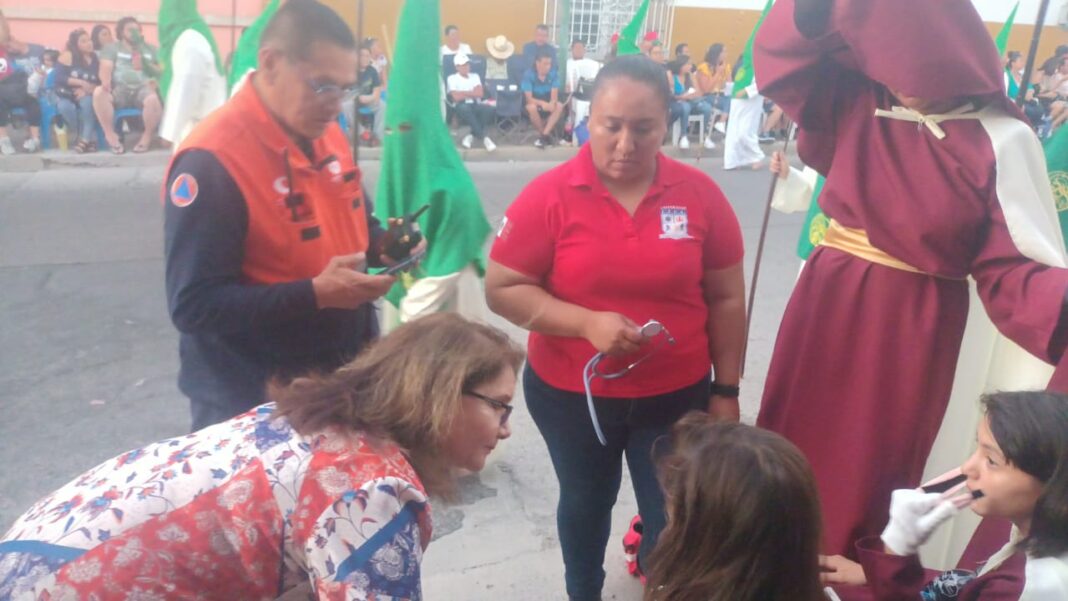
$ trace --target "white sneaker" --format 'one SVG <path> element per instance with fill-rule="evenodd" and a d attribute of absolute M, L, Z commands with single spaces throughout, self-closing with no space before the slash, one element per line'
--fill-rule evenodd
<path fill-rule="evenodd" d="M 28 152 L 32 153 L 37 152 L 40 148 L 40 142 L 36 139 L 31 137 L 24 141 L 23 148 Z"/>
<path fill-rule="evenodd" d="M 715 130 L 721 132 L 719 133 L 725 134 L 726 132 L 726 126 L 724 122 L 720 121 L 715 124 L 714 127 Z"/>
<path fill-rule="evenodd" d="M 711 138 L 712 137 L 706 137 L 703 144 L 705 149 L 711 150 L 716 148 L 716 146 L 714 142 Z"/>
<path fill-rule="evenodd" d="M 690 148 L 690 144 L 687 136 L 681 136 L 678 142 L 678 148 L 685 150 Z"/>
<path fill-rule="evenodd" d="M 495 143 L 488 137 L 483 137 L 483 143 L 485 148 L 487 152 L 491 152 L 495 151 L 497 147 Z"/>
<path fill-rule="evenodd" d="M 461 144 L 464 148 L 469 149 L 472 147 L 474 137 L 470 134 L 467 134 L 462 140 Z"/>
<path fill-rule="evenodd" d="M 0 138 L 0 154 L 7 155 L 12 155 L 16 153 L 16 151 L 9 137 Z"/>

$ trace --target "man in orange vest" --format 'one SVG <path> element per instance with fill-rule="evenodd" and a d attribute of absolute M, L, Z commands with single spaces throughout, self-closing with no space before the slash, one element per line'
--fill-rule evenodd
<path fill-rule="evenodd" d="M 262 36 L 257 73 L 228 103 L 201 122 L 180 145 L 168 171 L 164 192 L 166 284 L 171 319 L 181 333 L 179 387 L 191 400 L 194 430 L 222 421 L 265 402 L 266 383 L 273 378 L 287 379 L 311 370 L 330 371 L 347 361 L 379 333 L 373 302 L 389 290 L 396 278 L 365 273 L 367 266 L 381 266 L 385 261 L 380 253 L 382 229 L 374 218 L 362 191 L 361 173 L 352 160 L 347 140 L 336 121 L 342 102 L 354 92 L 358 60 L 355 39 L 336 12 L 314 0 L 289 0 L 275 14 Z"/>

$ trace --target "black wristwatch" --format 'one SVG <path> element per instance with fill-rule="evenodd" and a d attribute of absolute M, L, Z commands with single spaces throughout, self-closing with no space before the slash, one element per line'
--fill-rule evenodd
<path fill-rule="evenodd" d="M 711 391 L 712 395 L 721 396 L 729 398 L 738 398 L 740 395 L 740 389 L 738 385 L 726 385 L 713 381 L 711 385 Z"/>

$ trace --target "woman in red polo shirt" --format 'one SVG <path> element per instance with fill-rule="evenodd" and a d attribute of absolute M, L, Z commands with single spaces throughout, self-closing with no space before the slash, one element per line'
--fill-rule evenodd
<path fill-rule="evenodd" d="M 560 486 L 557 518 L 570 600 L 599 600 L 604 578 L 603 560 L 622 471 L 622 455 L 626 455 L 644 527 L 639 563 L 648 554 L 665 522 L 662 497 L 651 458 L 653 445 L 687 411 L 704 408 L 722 419 L 738 420 L 738 381 L 745 322 L 742 238 L 736 217 L 719 188 L 705 174 L 660 154 L 671 98 L 662 67 L 641 56 L 625 56 L 606 65 L 597 76 L 591 109 L 589 141 L 576 157 L 536 178 L 509 208 L 494 245 L 486 280 L 487 299 L 493 311 L 530 331 L 529 362 L 523 380 L 526 403 L 548 447 Z M 615 378 L 594 377 L 588 382 L 592 397 L 589 410 L 585 391 L 591 358 L 600 352 L 607 357 L 591 369 L 597 374 L 622 374 Z M 653 320 L 663 325 L 641 328 Z"/>

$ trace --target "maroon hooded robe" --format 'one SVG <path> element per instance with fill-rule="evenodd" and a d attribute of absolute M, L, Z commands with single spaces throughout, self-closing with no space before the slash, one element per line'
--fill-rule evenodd
<path fill-rule="evenodd" d="M 973 119 L 942 122 L 946 137 L 941 140 L 917 123 L 874 117 L 875 111 L 899 104 L 888 90 L 932 100 L 966 97 L 1014 116 L 1020 115 L 1005 97 L 999 60 L 990 36 L 969 0 L 800 0 L 796 2 L 830 9 L 824 17 L 802 10 L 796 22 L 794 0 L 778 0 L 757 36 L 754 58 L 758 86 L 801 126 L 799 148 L 802 160 L 828 177 L 820 203 L 827 215 L 847 227 L 865 230 L 873 246 L 925 273 L 916 273 L 879 265 L 827 246 L 816 247 L 802 273 L 782 320 L 757 424 L 785 435 L 805 453 L 815 470 L 825 521 L 824 552 L 852 555 L 854 541 L 880 532 L 885 524 L 892 489 L 917 486 L 947 405 L 968 309 L 967 275 L 974 277 L 988 314 L 1001 332 L 1038 357 L 1055 364 L 1064 353 L 1068 327 L 1060 318 L 1068 282 L 1068 270 L 1049 267 L 1021 255 L 1011 237 L 997 196 L 994 148 L 981 122 Z"/>

